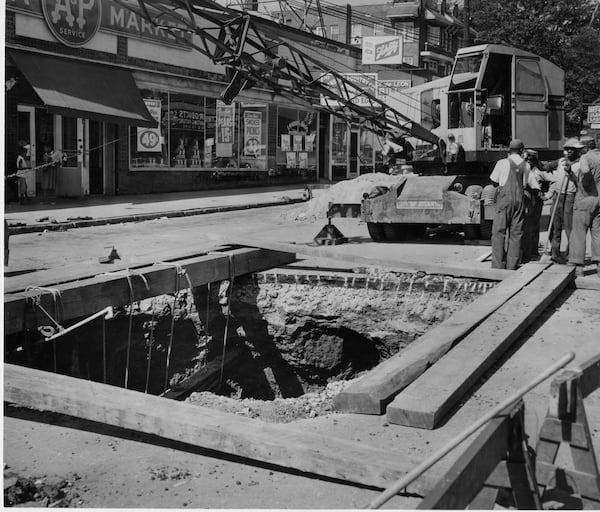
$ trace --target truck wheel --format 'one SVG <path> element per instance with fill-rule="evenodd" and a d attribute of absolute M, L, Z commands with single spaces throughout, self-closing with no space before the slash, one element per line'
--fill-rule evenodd
<path fill-rule="evenodd" d="M 486 240 L 490 240 L 492 237 L 492 229 L 493 221 L 491 220 L 482 220 L 480 225 L 480 229 L 481 239 Z"/>
<path fill-rule="evenodd" d="M 464 235 L 466 240 L 477 240 L 481 238 L 481 235 L 480 226 L 475 224 L 467 224 L 465 225 L 464 226 Z"/>
<path fill-rule="evenodd" d="M 373 241 L 378 242 L 384 242 L 386 239 L 384 231 L 383 224 L 379 223 L 367 222 L 367 228 L 370 236 Z"/>
<path fill-rule="evenodd" d="M 383 230 L 385 237 L 388 242 L 396 242 L 402 240 L 403 229 L 402 225 L 395 224 L 391 224 L 385 223 L 387 224 L 383 224 Z"/>

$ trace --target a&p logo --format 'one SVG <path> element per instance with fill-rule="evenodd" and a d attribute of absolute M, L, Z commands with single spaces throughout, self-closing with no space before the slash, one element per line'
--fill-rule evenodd
<path fill-rule="evenodd" d="M 84 45 L 90 41 L 98 30 L 101 22 L 101 8 L 102 0 L 41 0 L 44 17 L 48 26 L 56 38 L 68 46 L 76 47 Z"/>

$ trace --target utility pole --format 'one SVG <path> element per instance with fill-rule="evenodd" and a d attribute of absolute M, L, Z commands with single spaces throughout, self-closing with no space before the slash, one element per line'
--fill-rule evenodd
<path fill-rule="evenodd" d="M 352 20 L 352 8 L 350 4 L 346 4 L 346 32 L 345 43 L 348 45 L 352 44 L 351 43 Z"/>
<path fill-rule="evenodd" d="M 470 0 L 464 0 L 464 7 L 463 5 L 464 13 L 464 25 L 463 42 L 463 46 L 469 46 L 470 40 Z"/>

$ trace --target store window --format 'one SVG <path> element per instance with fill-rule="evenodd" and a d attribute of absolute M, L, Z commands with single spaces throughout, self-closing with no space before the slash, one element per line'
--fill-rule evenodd
<path fill-rule="evenodd" d="M 168 122 L 169 130 L 169 152 L 171 168 L 185 168 L 198 169 L 203 168 L 204 159 L 205 129 L 205 112 L 204 97 L 179 94 L 169 94 Z"/>
<path fill-rule="evenodd" d="M 317 133 L 318 121 L 316 112 L 280 107 L 278 111 L 277 128 L 277 163 L 278 171 L 305 171 L 317 169 Z"/>

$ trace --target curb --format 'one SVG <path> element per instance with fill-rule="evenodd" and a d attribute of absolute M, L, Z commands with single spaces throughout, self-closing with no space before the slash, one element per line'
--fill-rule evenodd
<path fill-rule="evenodd" d="M 127 222 L 138 222 L 157 219 L 165 217 L 172 218 L 226 212 L 267 207 L 287 205 L 305 202 L 301 197 L 297 199 L 287 199 L 283 201 L 276 201 L 261 203 L 254 203 L 241 205 L 221 206 L 180 210 L 175 210 L 114 217 L 110 217 L 86 220 L 80 220 L 20 226 L 9 226 L 9 234 L 14 235 L 48 231 L 64 231 L 70 229 L 122 223 Z"/>

